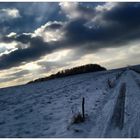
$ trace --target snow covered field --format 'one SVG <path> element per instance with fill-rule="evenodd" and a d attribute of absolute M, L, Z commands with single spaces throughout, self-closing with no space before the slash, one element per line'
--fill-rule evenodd
<path fill-rule="evenodd" d="M 47 137 L 45 138 L 52 137 L 76 137 L 74 138 L 81 137 L 94 137 L 92 138 L 99 137 L 140 137 L 140 74 L 130 69 L 120 69 L 118 70 L 106 71 L 94 73 L 90 73 L 77 75 L 43 82 L 20 86 L 0 89 L 0 137 Z M 72 124 L 71 122 L 73 115 L 80 111 L 81 113 L 81 104 L 83 96 L 85 99 L 85 108 L 86 118 L 85 122 L 77 124 Z"/>

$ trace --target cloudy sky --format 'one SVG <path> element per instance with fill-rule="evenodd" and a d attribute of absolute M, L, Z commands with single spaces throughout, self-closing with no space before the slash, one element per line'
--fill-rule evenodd
<path fill-rule="evenodd" d="M 4 87 L 22 84 L 37 78 L 46 76 L 59 70 L 90 63 L 97 63 L 109 69 L 138 64 L 140 63 L 140 13 L 140 3 L 116 3 L 92 2 L 88 3 L 68 2 L 45 2 L 41 3 L 37 2 L 23 3 L 18 2 L 14 3 L 1 3 L 0 4 L 0 87 Z"/>

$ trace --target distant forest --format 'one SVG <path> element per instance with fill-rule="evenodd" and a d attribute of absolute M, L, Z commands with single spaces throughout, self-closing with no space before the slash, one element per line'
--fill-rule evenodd
<path fill-rule="evenodd" d="M 53 74 L 47 77 L 37 79 L 33 81 L 28 82 L 28 84 L 38 82 L 46 81 L 51 79 L 60 78 L 73 75 L 92 72 L 102 71 L 106 70 L 106 68 L 99 66 L 101 65 L 95 64 L 88 64 L 86 65 L 80 66 L 69 69 L 64 70 L 60 71 L 55 74 Z"/>

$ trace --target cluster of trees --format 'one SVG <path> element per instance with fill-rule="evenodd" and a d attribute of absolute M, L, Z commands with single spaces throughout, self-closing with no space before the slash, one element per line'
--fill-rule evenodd
<path fill-rule="evenodd" d="M 95 64 L 86 64 L 88 65 L 78 66 L 80 67 L 75 67 L 73 68 L 60 71 L 55 74 L 53 74 L 47 77 L 34 80 L 35 81 L 28 82 L 30 83 L 39 82 L 48 80 L 58 78 L 64 77 L 72 75 L 80 74 L 85 73 L 94 72 L 106 70 L 106 68 L 99 66 L 101 65 Z"/>

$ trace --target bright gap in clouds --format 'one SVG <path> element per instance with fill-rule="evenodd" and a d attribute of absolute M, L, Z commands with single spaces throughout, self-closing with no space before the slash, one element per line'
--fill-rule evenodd
<path fill-rule="evenodd" d="M 53 53 L 48 55 L 44 58 L 46 61 L 50 62 L 57 61 L 55 62 L 59 61 L 64 60 L 68 57 L 69 53 L 71 53 L 72 50 L 68 49 L 67 50 L 63 50 L 56 52 Z"/>
<path fill-rule="evenodd" d="M 29 63 L 28 63 L 24 65 L 23 66 L 22 68 L 26 70 L 33 71 L 37 70 L 41 68 L 40 66 L 33 62 Z"/>

